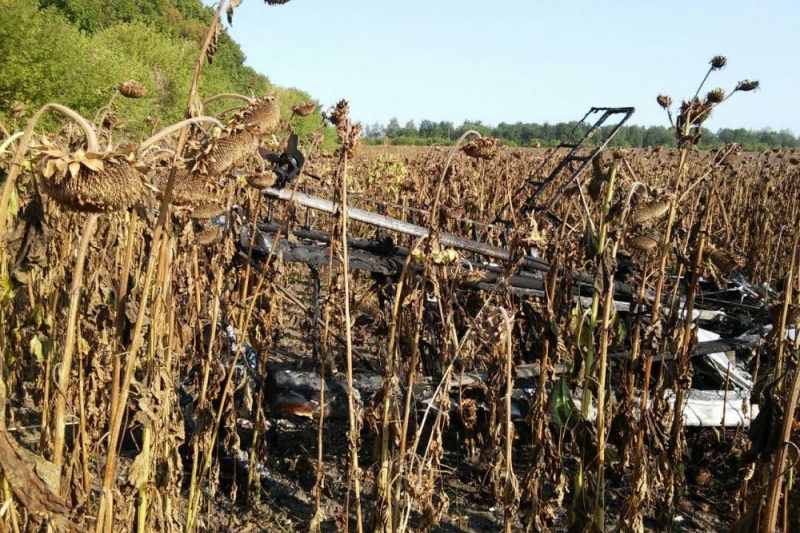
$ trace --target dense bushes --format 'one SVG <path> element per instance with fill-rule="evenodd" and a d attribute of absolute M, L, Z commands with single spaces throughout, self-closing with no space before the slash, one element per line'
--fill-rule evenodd
<path fill-rule="evenodd" d="M 146 86 L 147 94 L 138 100 L 114 99 L 114 110 L 123 124 L 123 136 L 140 138 L 158 127 L 183 119 L 195 62 L 213 12 L 198 0 L 149 0 L 134 2 L 127 0 L 42 0 L 38 3 L 24 0 L 0 0 L 0 105 L 0 123 L 8 130 L 18 129 L 37 108 L 48 102 L 57 102 L 73 108 L 90 119 L 111 100 L 117 83 L 134 78 Z M 290 118 L 292 105 L 312 101 L 309 95 L 297 89 L 286 89 L 273 86 L 265 76 L 244 65 L 244 54 L 227 33 L 223 32 L 212 64 L 205 66 L 200 85 L 201 97 L 227 92 L 256 96 L 272 93 L 279 97 L 284 118 Z M 301 135 L 318 129 L 321 118 L 318 112 L 306 118 L 294 117 L 292 124 Z M 15 116 L 11 109 L 15 101 L 24 103 L 26 108 L 22 116 Z M 223 109 L 219 103 L 211 110 Z"/>

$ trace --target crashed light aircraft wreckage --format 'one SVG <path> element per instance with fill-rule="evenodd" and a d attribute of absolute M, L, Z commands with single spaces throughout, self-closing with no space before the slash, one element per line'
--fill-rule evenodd
<path fill-rule="evenodd" d="M 692 351 L 692 359 L 704 377 L 703 382 L 717 387 L 691 388 L 683 398 L 683 425 L 691 426 L 748 427 L 759 411 L 751 375 L 745 369 L 741 358 L 763 341 L 772 326 L 756 327 L 752 324 L 738 324 L 739 335 L 725 336 L 712 332 L 716 324 L 734 320 L 739 305 L 762 310 L 778 295 L 766 288 L 753 286 L 740 275 L 733 275 L 726 289 L 705 300 L 705 304 L 693 310 L 696 339 Z M 534 252 L 518 259 L 518 268 L 509 277 L 498 263 L 512 258 L 511 249 L 448 233 L 438 233 L 440 245 L 461 251 L 471 258 L 459 266 L 476 274 L 463 286 L 463 290 L 482 291 L 507 290 L 518 298 L 543 298 L 545 274 L 551 267 Z M 558 148 L 568 149 L 567 155 L 554 149 L 549 157 L 562 156 L 548 176 L 540 182 L 534 194 L 524 202 L 525 208 L 543 211 L 552 216 L 549 210 L 564 192 L 597 157 L 633 112 L 633 108 L 592 108 L 581 123 L 594 113 L 602 113 L 601 117 L 578 142 L 563 142 Z M 255 229 L 249 224 L 241 225 L 238 238 L 239 255 L 257 267 L 261 260 L 274 256 L 287 263 L 304 263 L 313 268 L 328 265 L 331 235 L 310 225 L 294 228 L 270 219 L 259 221 Z M 378 239 L 372 240 L 348 235 L 349 267 L 389 278 L 398 277 L 411 250 L 395 243 L 389 232 L 400 236 L 427 237 L 430 233 L 427 227 L 382 215 L 388 203 L 366 198 L 359 199 L 374 204 L 377 212 L 351 207 L 347 209 L 348 219 L 377 227 Z M 341 206 L 333 201 L 310 193 L 329 194 L 324 188 L 303 186 L 304 193 L 288 186 L 302 174 L 305 159 L 297 144 L 297 136 L 291 135 L 285 152 L 280 154 L 260 149 L 259 153 L 271 166 L 276 178 L 276 184 L 261 191 L 270 202 L 291 202 L 308 210 L 336 214 Z M 273 416 L 295 415 L 312 416 L 319 411 L 319 379 L 316 374 L 273 369 L 267 377 L 274 392 L 268 401 Z M 523 419 L 532 397 L 539 371 L 538 364 L 517 364 L 514 384 L 513 417 Z M 328 416 L 347 418 L 346 384 L 329 377 L 325 411 Z M 420 378 L 411 390 L 419 408 L 433 408 L 438 378 L 429 375 Z M 591 305 L 592 277 L 580 271 L 563 272 L 574 279 L 574 301 L 584 310 Z M 642 312 L 643 308 L 632 303 L 632 288 L 623 282 L 615 280 L 613 304 L 618 312 L 626 314 Z M 464 372 L 451 382 L 452 408 L 456 408 L 459 388 L 487 380 L 485 371 Z M 354 383 L 359 400 L 370 397 L 380 388 L 380 379 L 376 372 Z M 565 183 L 546 206 L 537 204 L 537 198 L 551 184 L 563 178 L 568 173 Z M 508 225 L 489 224 L 463 219 L 464 224 L 489 228 L 502 236 L 508 233 Z M 242 364 L 254 380 L 257 363 L 252 358 Z M 599 130 L 603 122 L 618 115 L 623 116 L 614 127 Z M 631 355 L 623 349 L 610 353 L 611 360 L 623 360 Z M 412 220 L 428 211 L 406 207 Z M 604 137 L 591 148 L 587 141 L 598 131 Z M 557 364 L 556 373 L 566 375 L 575 370 Z M 576 413 L 580 411 L 582 399 L 575 397 L 571 407 Z M 662 361 L 675 358 L 671 352 L 655 357 Z M 673 405 L 676 400 L 674 393 L 667 393 L 666 401 Z M 792 341 L 798 333 L 790 327 L 786 333 Z M 596 416 L 596 404 L 588 409 L 589 418 Z"/>

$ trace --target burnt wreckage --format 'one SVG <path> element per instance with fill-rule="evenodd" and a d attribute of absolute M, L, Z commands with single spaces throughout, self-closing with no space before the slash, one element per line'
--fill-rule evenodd
<path fill-rule="evenodd" d="M 690 389 L 684 397 L 683 424 L 690 426 L 749 427 L 759 411 L 752 378 L 745 368 L 742 357 L 760 343 L 772 327 L 768 324 L 760 326 L 754 315 L 766 316 L 768 307 L 778 295 L 768 288 L 752 286 L 743 276 L 733 275 L 724 290 L 706 294 L 695 303 L 694 317 L 698 340 L 692 345 L 692 358 L 700 386 Z M 246 223 L 240 227 L 238 238 L 239 255 L 259 269 L 260 262 L 273 253 L 287 263 L 297 262 L 307 264 L 313 270 L 328 263 L 331 234 L 313 228 L 311 211 L 337 214 L 339 205 L 320 196 L 331 193 L 320 187 L 302 186 L 302 192 L 287 187 L 303 173 L 304 157 L 297 145 L 297 138 L 293 133 L 283 154 L 260 149 L 260 154 L 270 165 L 277 178 L 275 186 L 261 191 L 270 202 L 291 201 L 307 210 L 306 225 L 299 227 L 273 220 L 272 213 L 254 227 Z M 535 191 L 521 203 L 522 210 L 539 212 L 560 222 L 551 210 L 567 188 L 575 184 L 633 113 L 634 108 L 591 108 L 556 150 L 552 150 L 532 175 L 524 189 Z M 446 233 L 437 234 L 442 246 L 465 252 L 465 267 L 481 274 L 462 286 L 465 290 L 484 291 L 507 290 L 520 299 L 544 298 L 545 276 L 551 265 L 533 253 L 520 258 L 516 271 L 509 276 L 498 263 L 510 259 L 509 249 L 479 241 L 475 237 L 477 227 L 497 232 L 501 239 L 508 234 L 508 222 L 498 219 L 493 225 L 466 219 L 458 219 L 472 229 L 472 238 Z M 353 194 L 349 197 L 375 206 L 375 211 L 348 207 L 349 219 L 376 227 L 376 239 L 348 236 L 349 268 L 371 272 L 377 278 L 390 282 L 398 277 L 411 250 L 395 242 L 390 233 L 413 237 L 428 236 L 429 228 L 413 223 L 428 211 L 393 204 Z M 516 365 L 514 401 L 516 417 L 524 417 L 539 373 L 538 363 Z M 304 395 L 310 403 L 309 414 L 315 410 L 313 396 L 318 394 L 318 379 L 295 372 L 276 371 L 280 377 L 270 379 L 281 387 L 283 394 Z M 645 306 L 635 305 L 631 286 L 617 279 L 614 286 L 614 305 L 623 318 L 645 312 Z M 594 282 L 593 276 L 573 270 L 563 275 L 572 276 L 575 301 L 588 308 Z M 436 365 L 425 367 L 426 374 L 413 389 L 417 401 L 429 403 L 438 380 Z M 361 396 L 372 394 L 380 387 L 380 381 L 366 358 L 361 356 L 362 363 L 375 374 L 355 382 Z M 483 371 L 466 372 L 454 387 L 487 379 Z M 405 209 L 409 214 L 409 222 L 382 215 L 388 206 Z M 546 204 L 539 201 L 544 191 L 555 185 L 559 186 Z M 629 352 L 623 348 L 609 354 L 611 358 L 619 360 L 629 357 Z M 346 388 L 332 381 L 329 385 L 336 394 L 346 394 Z M 673 360 L 675 354 L 665 353 L 655 358 L 659 361 Z M 556 365 L 556 372 L 566 374 L 573 370 L 564 365 Z M 722 324 L 725 336 L 711 331 Z M 519 189 L 514 198 L 524 198 L 525 190 Z M 319 298 L 319 286 L 317 282 L 314 297 Z M 545 168 L 553 169 L 544 177 Z"/>

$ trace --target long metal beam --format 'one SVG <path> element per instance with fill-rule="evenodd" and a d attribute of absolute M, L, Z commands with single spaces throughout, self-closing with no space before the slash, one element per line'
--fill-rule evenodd
<path fill-rule="evenodd" d="M 427 237 L 430 233 L 428 228 L 357 208 L 348 207 L 348 217 L 353 220 L 369 224 L 386 229 L 417 237 Z M 448 233 L 442 232 L 440 236 L 441 242 L 445 246 L 467 251 L 503 261 L 511 259 L 511 253 L 508 249 L 483 243 Z M 316 197 L 300 192 L 270 187 L 261 191 L 266 197 L 287 201 L 292 201 L 302 206 L 332 214 L 338 212 L 339 204 L 329 200 Z M 522 267 L 539 272 L 548 272 L 551 266 L 547 261 L 529 256 L 524 256 L 522 263 Z M 628 284 L 616 281 L 614 289 L 617 297 L 629 298 L 632 294 L 631 288 Z M 571 271 L 572 278 L 582 284 L 592 285 L 593 281 L 592 277 L 578 271 Z"/>
<path fill-rule="evenodd" d="M 417 237 L 428 237 L 430 233 L 428 228 L 357 208 L 348 207 L 348 217 L 353 220 L 370 224 L 379 227 Z M 503 248 L 464 238 L 443 231 L 440 235 L 442 245 L 463 250 L 499 260 L 510 260 L 510 250 Z M 265 196 L 286 201 L 292 201 L 309 208 L 333 214 L 337 213 L 340 205 L 332 201 L 285 189 L 268 188 L 261 191 Z M 550 266 L 546 261 L 526 255 L 523 261 L 524 265 L 535 270 L 542 271 L 548 271 Z"/>

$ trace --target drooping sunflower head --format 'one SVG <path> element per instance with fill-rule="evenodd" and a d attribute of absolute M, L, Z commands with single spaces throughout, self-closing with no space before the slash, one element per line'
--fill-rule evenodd
<path fill-rule="evenodd" d="M 44 192 L 65 209 L 86 212 L 112 212 L 129 208 L 140 199 L 145 189 L 142 176 L 135 168 L 125 154 L 114 152 L 100 154 L 85 151 L 81 149 L 71 152 L 62 149 L 53 144 L 48 143 L 34 150 L 34 160 L 39 166 Z"/>

